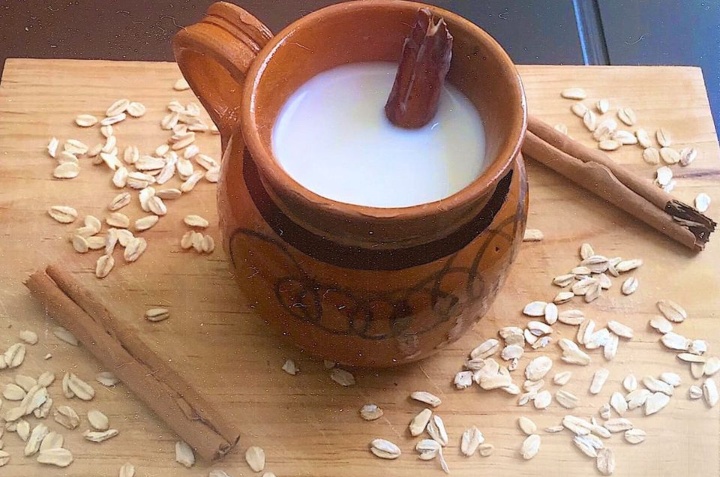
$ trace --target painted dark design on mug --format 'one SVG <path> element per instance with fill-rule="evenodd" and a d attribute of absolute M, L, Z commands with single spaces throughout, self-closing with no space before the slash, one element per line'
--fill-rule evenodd
<path fill-rule="evenodd" d="M 489 305 L 484 305 L 483 297 L 492 296 L 503 280 L 502 273 L 514 258 L 514 253 L 505 253 L 511 248 L 519 230 L 524 230 L 526 186 L 522 188 L 515 214 L 492 227 L 488 227 L 506 200 L 512 178 L 511 173 L 499 183 L 495 193 L 481 213 L 463 229 L 474 230 L 480 228 L 482 232 L 472 235 L 462 246 L 474 246 L 478 248 L 473 260 L 465 266 L 456 264 L 458 247 L 447 257 L 428 256 L 409 250 L 404 256 L 405 267 L 422 265 L 432 261 L 444 259 L 445 263 L 440 270 L 405 288 L 378 292 L 365 291 L 341 287 L 310 276 L 295 258 L 293 253 L 309 253 L 335 266 L 348 266 L 348 261 L 337 258 L 343 256 L 342 246 L 335 244 L 333 249 L 318 255 L 318 248 L 307 249 L 309 243 L 322 243 L 321 239 L 294 223 L 277 208 L 266 205 L 272 203 L 257 177 L 257 172 L 246 159 L 244 179 L 254 203 L 280 239 L 274 239 L 265 234 L 242 228 L 236 229 L 231 236 L 230 255 L 235 268 L 242 267 L 235 255 L 238 249 L 262 251 L 263 258 L 282 261 L 283 274 L 270 284 L 267 293 L 272 293 L 283 310 L 294 318 L 316 326 L 333 335 L 352 335 L 369 340 L 382 340 L 410 335 L 422 335 L 461 313 L 463 308 L 475 302 L 475 316 L 482 316 Z M 481 269 L 480 265 L 487 254 L 504 254 L 504 259 L 498 262 L 490 269 Z M 464 286 L 456 290 L 448 290 L 442 283 L 452 275 L 456 284 L 459 276 Z M 412 318 L 422 311 L 431 310 L 431 318 L 418 321 Z M 447 244 L 432 243 L 430 250 L 446 250 Z M 384 260 L 398 259 L 398 251 L 392 251 L 393 256 L 384 256 Z M 376 254 L 389 252 L 368 250 L 376 256 L 369 263 L 378 263 Z M 359 256 L 364 250 L 344 251 Z M 448 237 L 449 244 L 458 243 L 458 238 Z M 400 267 L 395 263 L 386 269 L 394 270 Z M 363 262 L 355 260 L 349 264 L 359 264 L 362 269 Z M 411 257 L 419 260 L 413 264 L 408 262 Z M 525 173 L 523 169 L 518 172 L 524 177 Z"/>

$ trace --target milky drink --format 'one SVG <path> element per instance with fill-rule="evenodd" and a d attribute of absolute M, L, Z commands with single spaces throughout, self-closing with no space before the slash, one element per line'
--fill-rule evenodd
<path fill-rule="evenodd" d="M 311 79 L 294 92 L 282 108 L 272 133 L 273 153 L 286 172 L 301 185 L 321 196 L 345 203 L 378 207 L 405 207 L 434 201 L 450 196 L 470 184 L 486 168 L 484 128 L 478 112 L 465 96 L 446 82 L 440 98 L 438 112 L 431 122 L 422 128 L 413 131 L 392 125 L 385 116 L 384 107 L 393 84 L 397 68 L 395 63 L 375 62 L 344 65 L 324 72 Z"/>

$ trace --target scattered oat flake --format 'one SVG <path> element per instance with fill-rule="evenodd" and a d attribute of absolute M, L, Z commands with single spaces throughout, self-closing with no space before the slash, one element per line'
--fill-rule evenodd
<path fill-rule="evenodd" d="M 29 330 L 24 330 L 20 331 L 19 336 L 20 340 L 27 344 L 33 345 L 37 343 L 38 341 L 38 337 L 37 333 L 34 332 Z"/>
<path fill-rule="evenodd" d="M 560 372 L 555 374 L 553 378 L 553 383 L 557 385 L 562 386 L 568 383 L 572 377 L 572 373 L 568 371 L 563 371 L 565 372 Z"/>
<path fill-rule="evenodd" d="M 634 445 L 639 444 L 645 441 L 646 437 L 646 432 L 642 430 L 637 428 L 633 428 L 625 431 L 624 436 L 625 441 L 629 443 Z"/>
<path fill-rule="evenodd" d="M 633 425 L 631 421 L 625 418 L 611 418 L 606 421 L 603 425 L 606 429 L 612 433 L 617 433 L 626 431 L 633 428 Z"/>
<path fill-rule="evenodd" d="M 190 88 L 189 84 L 185 78 L 180 78 L 174 83 L 173 88 L 174 90 L 179 91 L 184 91 L 190 89 Z"/>
<path fill-rule="evenodd" d="M 598 454 L 596 460 L 596 466 L 599 472 L 603 475 L 608 476 L 612 475 L 615 470 L 615 458 L 614 454 L 611 449 L 607 448 L 603 448 L 598 451 Z"/>
<path fill-rule="evenodd" d="M 541 356 L 536 358 L 529 362 L 525 370 L 525 377 L 530 380 L 537 381 L 543 378 L 549 372 L 552 367 L 553 363 L 549 357 L 545 356 Z"/>
<path fill-rule="evenodd" d="M 410 422 L 408 427 L 410 433 L 413 437 L 418 436 L 423 433 L 426 429 L 429 422 L 432 416 L 432 411 L 429 409 L 424 409 L 416 415 L 413 418 Z"/>
<path fill-rule="evenodd" d="M 419 454 L 418 458 L 421 460 L 426 461 L 432 460 L 439 456 L 444 460 L 442 453 L 442 448 L 439 443 L 431 439 L 422 439 L 416 444 L 415 449 Z M 445 471 L 446 465 L 441 464 L 441 465 Z"/>
<path fill-rule="evenodd" d="M 666 394 L 659 392 L 655 392 L 648 395 L 645 401 L 645 414 L 646 416 L 654 414 L 658 412 L 664 408 L 670 401 L 670 397 Z"/>
<path fill-rule="evenodd" d="M 597 111 L 601 114 L 605 114 L 609 110 L 610 104 L 608 99 L 601 99 L 596 102 L 596 107 Z"/>
<path fill-rule="evenodd" d="M 588 109 L 583 116 L 583 122 L 586 127 L 590 132 L 594 132 L 597 127 L 597 118 L 596 114 L 592 111 Z"/>
<path fill-rule="evenodd" d="M 427 404 L 433 407 L 439 406 L 442 402 L 440 398 L 428 392 L 422 391 L 416 391 L 411 393 L 410 397 L 414 400 Z"/>
<path fill-rule="evenodd" d="M 703 371 L 704 375 L 709 377 L 714 375 L 720 371 L 720 360 L 717 356 L 713 356 L 708 358 L 703 367 Z"/>
<path fill-rule="evenodd" d="M 544 240 L 544 235 L 542 231 L 537 229 L 526 229 L 524 233 L 523 242 L 536 242 Z"/>
<path fill-rule="evenodd" d="M 26 391 L 20 386 L 14 383 L 9 383 L 5 385 L 2 393 L 3 397 L 9 401 L 22 401 L 26 395 Z"/>
<path fill-rule="evenodd" d="M 613 151 L 618 150 L 621 146 L 622 144 L 620 142 L 613 139 L 607 139 L 600 141 L 598 144 L 598 148 L 604 151 Z"/>
<path fill-rule="evenodd" d="M 564 310 L 558 314 L 558 321 L 565 324 L 570 325 L 576 326 L 581 324 L 585 319 L 584 313 L 580 310 L 574 309 L 569 310 Z"/>
<path fill-rule="evenodd" d="M 520 429 L 528 436 L 537 433 L 537 425 L 530 419 L 524 416 L 519 417 L 517 422 Z"/>
<path fill-rule="evenodd" d="M 469 388 L 473 383 L 473 371 L 460 371 L 455 375 L 453 384 L 456 388 L 460 390 Z"/>
<path fill-rule="evenodd" d="M 462 454 L 468 457 L 472 456 L 476 452 L 478 448 L 484 441 L 484 437 L 480 430 L 474 426 L 463 432 L 461 439 L 461 450 Z"/>
<path fill-rule="evenodd" d="M 689 399 L 694 400 L 699 399 L 703 397 L 703 392 L 702 388 L 696 385 L 691 385 L 688 392 Z"/>
<path fill-rule="evenodd" d="M 685 362 L 693 364 L 704 364 L 708 359 L 707 357 L 694 354 L 690 353 L 677 353 L 677 358 Z M 686 341 L 690 344 L 690 339 Z"/>
<path fill-rule="evenodd" d="M 41 451 L 52 449 L 62 448 L 64 441 L 64 437 L 60 434 L 54 431 L 50 431 L 43 439 L 38 450 Z"/>
<path fill-rule="evenodd" d="M 660 374 L 660 379 L 664 382 L 674 387 L 678 387 L 681 383 L 681 379 L 679 375 L 675 373 L 671 372 L 664 372 Z"/>
<path fill-rule="evenodd" d="M 573 444 L 582 452 L 587 456 L 592 458 L 596 458 L 598 449 L 594 444 L 596 437 L 592 435 L 582 436 L 577 435 L 573 437 Z M 602 448 L 602 442 L 597 443 L 601 446 L 598 448 Z"/>
<path fill-rule="evenodd" d="M 500 343 L 497 339 L 491 338 L 485 341 L 473 349 L 470 353 L 471 359 L 484 359 L 496 354 L 500 347 Z"/>
<path fill-rule="evenodd" d="M 699 193 L 694 200 L 695 207 L 698 211 L 703 213 L 707 211 L 711 202 L 711 199 L 709 195 L 705 193 Z"/>
<path fill-rule="evenodd" d="M 707 405 L 710 407 L 714 407 L 720 399 L 717 386 L 715 382 L 712 378 L 707 378 L 702 385 L 703 396 Z"/>
<path fill-rule="evenodd" d="M 349 372 L 340 368 L 333 368 L 330 373 L 331 379 L 342 386 L 351 386 L 355 385 L 355 379 L 353 375 Z"/>
<path fill-rule="evenodd" d="M 265 466 L 265 453 L 263 449 L 257 446 L 251 446 L 246 450 L 245 457 L 246 461 L 250 467 L 254 472 L 259 472 L 263 470 Z"/>
<path fill-rule="evenodd" d="M 547 390 L 543 390 L 538 393 L 533 401 L 534 407 L 539 410 L 546 409 L 551 404 L 552 400 L 552 394 Z"/>
<path fill-rule="evenodd" d="M 639 284 L 638 279 L 634 277 L 630 277 L 624 281 L 621 287 L 621 292 L 625 295 L 630 295 L 634 293 L 637 289 Z"/>
<path fill-rule="evenodd" d="M 140 237 L 133 237 L 128 243 L 123 253 L 125 261 L 129 263 L 138 260 L 141 255 L 143 254 L 147 247 L 147 242 L 144 238 Z"/>
<path fill-rule="evenodd" d="M 699 379 L 703 377 L 704 373 L 704 363 L 698 362 L 691 362 L 690 365 L 690 370 L 691 376 L 695 379 Z"/>
<path fill-rule="evenodd" d="M 541 438 L 538 434 L 534 434 L 527 437 L 522 444 L 520 452 L 523 459 L 527 460 L 531 459 L 537 455 L 539 451 L 541 443 Z"/>
<path fill-rule="evenodd" d="M 91 400 L 94 396 L 95 392 L 91 385 L 90 385 L 81 379 L 73 373 L 69 373 L 67 382 L 69 389 L 73 392 L 75 396 L 82 400 L 87 401 Z"/>
<path fill-rule="evenodd" d="M 488 457 L 493 454 L 495 448 L 492 444 L 486 443 L 482 443 L 478 448 L 478 453 L 483 457 Z"/>
<path fill-rule="evenodd" d="M 121 467 L 119 471 L 119 477 L 134 477 L 135 475 L 135 467 L 130 463 L 126 463 L 121 466 Z M 211 477 L 212 477 L 212 471 L 210 476 Z"/>
<path fill-rule="evenodd" d="M 298 369 L 295 363 L 292 359 L 287 359 L 283 365 L 282 370 L 291 375 L 296 375 L 299 370 Z"/>
<path fill-rule="evenodd" d="M 25 351 L 26 349 L 24 343 L 14 343 L 8 348 L 3 357 L 8 368 L 16 368 L 22 364 L 25 359 Z"/>
<path fill-rule="evenodd" d="M 567 302 L 571 300 L 575 295 L 572 291 L 561 291 L 555 296 L 553 300 L 553 304 L 562 304 Z"/>
<path fill-rule="evenodd" d="M 590 388 L 590 393 L 595 395 L 600 393 L 610 373 L 609 369 L 601 368 L 594 372 Z"/>
<path fill-rule="evenodd" d="M 561 359 L 568 364 L 572 364 L 586 366 L 590 364 L 591 360 L 590 356 L 581 350 L 579 348 L 576 343 L 566 338 L 563 338 L 557 342 L 563 351 Z M 586 330 L 590 328 L 589 325 Z"/>
<path fill-rule="evenodd" d="M 201 216 L 192 214 L 186 216 L 183 220 L 184 223 L 190 227 L 205 228 L 209 226 L 209 222 Z"/>
<path fill-rule="evenodd" d="M 110 255 L 102 255 L 97 261 L 95 271 L 95 275 L 99 278 L 103 278 L 107 277 L 113 268 L 115 263 L 114 258 Z"/>
<path fill-rule="evenodd" d="M 47 147 L 47 151 L 49 155 L 53 158 L 56 158 L 57 154 L 57 150 L 59 146 L 59 141 L 56 137 L 52 137 L 49 141 Z"/>
<path fill-rule="evenodd" d="M 376 420 L 383 416 L 384 413 L 382 409 L 375 404 L 365 404 L 359 411 L 360 415 L 363 419 L 367 421 L 371 421 Z"/>
<path fill-rule="evenodd" d="M 136 220 L 134 226 L 136 231 L 141 232 L 147 230 L 151 228 L 156 224 L 157 224 L 159 220 L 159 216 L 155 215 L 149 215 L 140 218 Z"/>
<path fill-rule="evenodd" d="M 543 301 L 534 301 L 529 303 L 525 306 L 523 310 L 523 314 L 533 317 L 543 317 L 545 312 L 545 308 L 547 305 L 547 303 Z"/>
<path fill-rule="evenodd" d="M 62 448 L 55 448 L 42 451 L 38 454 L 37 461 L 38 463 L 52 465 L 59 467 L 68 467 L 73 461 L 73 455 L 69 450 Z"/>
<path fill-rule="evenodd" d="M 126 112 L 131 116 L 136 118 L 140 117 L 144 115 L 146 111 L 146 107 L 142 103 L 138 102 L 130 102 L 127 107 Z"/>
<path fill-rule="evenodd" d="M 127 109 L 130 103 L 128 99 L 123 98 L 117 100 L 110 105 L 104 114 L 109 117 L 118 115 L 124 113 Z"/>
<path fill-rule="evenodd" d="M 650 326 L 660 333 L 664 334 L 669 332 L 673 330 L 673 324 L 663 316 L 656 316 L 649 321 Z"/>
<path fill-rule="evenodd" d="M 104 431 L 108 430 L 109 426 L 109 419 L 105 414 L 100 411 L 95 409 L 88 410 L 87 417 L 88 421 L 92 428 L 97 431 Z"/>
<path fill-rule="evenodd" d="M 698 151 L 693 147 L 684 147 L 680 152 L 680 162 L 679 160 L 681 166 L 685 167 L 689 165 L 696 159 L 698 155 Z"/>
<path fill-rule="evenodd" d="M 158 322 L 163 321 L 169 318 L 170 314 L 169 310 L 165 308 L 154 308 L 148 309 L 145 313 L 145 318 L 149 321 L 154 322 Z"/>
<path fill-rule="evenodd" d="M 215 242 L 213 238 L 209 235 L 204 235 L 202 239 L 202 252 L 205 253 L 209 254 L 213 252 L 215 248 Z"/>
<path fill-rule="evenodd" d="M 585 114 L 588 110 L 587 106 L 581 102 L 576 102 L 570 108 L 573 114 L 580 118 L 583 118 Z"/>
<path fill-rule="evenodd" d="M 118 212 L 112 212 L 106 218 L 106 222 L 109 226 L 119 228 L 128 228 L 130 224 L 130 220 L 128 216 L 122 213 Z"/>
<path fill-rule="evenodd" d="M 189 468 L 193 466 L 195 462 L 195 457 L 194 453 L 192 449 L 188 444 L 183 441 L 177 441 L 175 445 L 175 458 L 177 462 L 186 467 Z"/>
<path fill-rule="evenodd" d="M 429 435 L 443 446 L 447 445 L 449 441 L 448 435 L 445 427 L 443 419 L 438 415 L 434 413 L 431 418 L 427 425 L 427 431 Z"/>
<path fill-rule="evenodd" d="M 114 386 L 120 382 L 119 380 L 113 373 L 105 371 L 106 372 L 101 372 L 97 374 L 95 378 L 97 382 L 98 382 L 104 386 L 109 387 Z"/>
<path fill-rule="evenodd" d="M 667 147 L 671 146 L 672 142 L 672 138 L 670 134 L 667 130 L 661 128 L 656 131 L 656 138 L 661 147 Z"/>
<path fill-rule="evenodd" d="M 400 448 L 396 445 L 388 440 L 382 439 L 374 439 L 370 444 L 370 449 L 372 453 L 378 457 L 385 459 L 397 459 L 401 454 Z"/>
<path fill-rule="evenodd" d="M 637 116 L 633 109 L 628 107 L 618 109 L 617 116 L 620 120 L 628 126 L 633 126 L 637 121 Z"/>
<path fill-rule="evenodd" d="M 624 324 L 614 320 L 610 320 L 607 324 L 608 329 L 613 333 L 620 337 L 628 339 L 632 339 L 634 335 L 632 328 Z"/>
<path fill-rule="evenodd" d="M 561 275 L 555 277 L 552 282 L 555 285 L 563 288 L 568 286 L 575 282 L 575 274 L 565 274 Z"/>
<path fill-rule="evenodd" d="M 98 120 L 95 116 L 88 114 L 81 114 L 75 117 L 75 123 L 79 126 L 85 128 L 90 127 L 97 124 Z"/>
<path fill-rule="evenodd" d="M 55 220 L 60 223 L 66 224 L 74 222 L 78 216 L 78 212 L 74 208 L 67 206 L 53 206 L 48 209 L 48 214 Z"/>
<path fill-rule="evenodd" d="M 64 150 L 73 154 L 84 154 L 88 152 L 88 146 L 82 142 L 76 139 L 68 139 L 63 146 L 63 150 Z"/>
<path fill-rule="evenodd" d="M 561 97 L 568 99 L 581 100 L 586 98 L 587 94 L 585 90 L 581 88 L 577 87 L 571 87 L 565 89 L 561 91 Z"/>
<path fill-rule="evenodd" d="M 72 333 L 66 329 L 58 326 L 53 329 L 53 334 L 59 339 L 73 346 L 78 346 L 78 341 L 76 337 Z"/>
<path fill-rule="evenodd" d="M 680 305 L 675 302 L 671 300 L 661 300 L 657 302 L 657 306 L 660 311 L 666 318 L 672 322 L 679 323 L 683 322 L 687 317 L 687 312 Z"/>

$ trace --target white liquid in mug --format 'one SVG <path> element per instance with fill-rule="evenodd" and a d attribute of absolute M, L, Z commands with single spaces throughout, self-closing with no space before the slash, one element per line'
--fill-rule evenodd
<path fill-rule="evenodd" d="M 281 110 L 272 133 L 272 144 L 274 155 L 288 174 L 300 184 L 319 195 L 339 202 L 376 207 L 404 207 L 435 201 L 449 196 L 470 184 L 485 168 L 485 134 L 480 116 L 470 101 L 454 87 L 446 83 L 440 98 L 438 112 L 429 124 L 419 129 L 411 130 L 393 126 L 385 116 L 384 107 L 393 85 L 398 65 L 392 63 L 359 63 L 337 67 L 315 76 L 293 93 Z"/>

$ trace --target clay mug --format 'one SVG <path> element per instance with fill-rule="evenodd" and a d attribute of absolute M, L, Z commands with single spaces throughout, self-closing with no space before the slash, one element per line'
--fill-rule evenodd
<path fill-rule="evenodd" d="M 526 127 L 526 104 L 519 74 L 503 49 L 484 30 L 450 11 L 403 0 L 360 0 L 332 5 L 305 16 L 274 36 L 260 21 L 239 7 L 226 3 L 212 4 L 202 21 L 180 31 L 172 42 L 179 68 L 221 132 L 223 155 L 217 200 L 224 245 L 243 296 L 260 317 L 310 354 L 350 366 L 386 367 L 411 362 L 429 356 L 460 337 L 484 316 L 498 293 L 519 250 L 525 228 L 528 202 L 526 174 L 520 150 Z M 487 169 L 468 186 L 443 200 L 401 208 L 378 208 L 337 202 L 315 194 L 292 179 L 272 154 L 271 132 L 280 110 L 289 96 L 309 79 L 330 68 L 354 62 L 399 61 L 404 40 L 422 6 L 444 18 L 454 39 L 453 58 L 447 80 L 469 97 L 485 123 Z"/>

